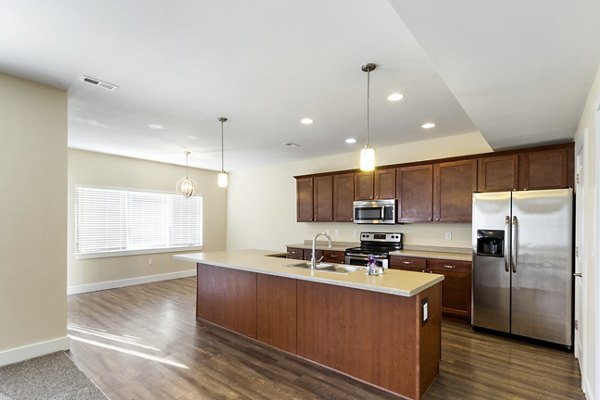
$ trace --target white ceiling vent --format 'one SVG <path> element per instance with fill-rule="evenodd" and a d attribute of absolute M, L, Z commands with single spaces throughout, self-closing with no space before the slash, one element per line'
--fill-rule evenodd
<path fill-rule="evenodd" d="M 117 90 L 118 86 L 95 78 L 93 78 L 83 75 L 81 78 L 82 81 L 111 91 Z"/>

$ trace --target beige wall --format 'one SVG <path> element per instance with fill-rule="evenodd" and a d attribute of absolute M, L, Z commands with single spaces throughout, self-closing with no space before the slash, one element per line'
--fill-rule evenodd
<path fill-rule="evenodd" d="M 67 92 L 0 73 L 0 213 L 0 352 L 15 348 L 66 337 L 66 245 L 67 135 Z"/>
<path fill-rule="evenodd" d="M 68 149 L 68 272 L 67 283 L 69 287 L 182 271 L 195 268 L 189 263 L 173 260 L 171 253 L 85 259 L 78 260 L 74 255 L 74 192 L 77 184 L 174 192 L 176 182 L 185 175 L 185 167 L 155 162 L 78 150 Z M 204 249 L 208 251 L 225 249 L 226 237 L 226 215 L 227 189 L 217 188 L 217 173 L 211 171 L 189 168 L 189 177 L 197 183 L 199 195 L 203 196 L 203 239 Z M 148 264 L 151 256 L 154 264 Z"/>
<path fill-rule="evenodd" d="M 236 172 L 232 174 L 228 202 L 228 249 L 259 248 L 279 251 L 284 250 L 286 244 L 300 243 L 313 237 L 316 232 L 328 230 L 334 241 L 358 242 L 357 232 L 367 230 L 404 232 L 405 244 L 419 244 L 458 247 L 471 247 L 471 224 L 417 224 L 391 225 L 380 227 L 372 225 L 359 225 L 348 223 L 296 223 L 296 205 L 295 182 L 293 176 L 312 173 L 357 168 L 359 161 L 359 147 L 351 153 Z M 479 133 L 469 133 L 446 138 L 420 141 L 377 149 L 377 164 L 382 165 L 486 152 L 492 150 Z M 452 231 L 453 240 L 444 240 L 446 231 Z"/>
<path fill-rule="evenodd" d="M 598 326 L 599 296 L 597 292 L 599 285 L 598 261 L 595 255 L 598 249 L 598 214 L 597 209 L 598 203 L 598 174 L 598 135 L 600 131 L 597 116 L 600 105 L 600 69 L 596 77 L 595 82 L 591 89 L 580 121 L 576 136 L 576 149 L 584 145 L 584 162 L 583 179 L 585 190 L 583 198 L 584 206 L 583 210 L 577 209 L 578 219 L 584 223 L 581 242 L 578 244 L 581 252 L 584 293 L 582 304 L 584 314 L 579 324 L 584 336 L 584 358 L 581 366 L 584 389 L 588 399 L 600 399 L 600 385 L 598 363 L 600 363 L 600 350 L 596 341 L 600 331 Z"/>

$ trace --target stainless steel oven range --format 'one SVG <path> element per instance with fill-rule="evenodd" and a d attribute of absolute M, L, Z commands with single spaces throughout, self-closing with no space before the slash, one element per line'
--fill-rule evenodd
<path fill-rule="evenodd" d="M 378 266 L 388 269 L 389 259 L 389 251 L 402 250 L 402 233 L 394 232 L 363 232 L 360 234 L 361 246 L 347 249 L 345 253 L 345 263 L 348 265 L 356 265 L 365 266 L 370 256 L 374 257 Z"/>

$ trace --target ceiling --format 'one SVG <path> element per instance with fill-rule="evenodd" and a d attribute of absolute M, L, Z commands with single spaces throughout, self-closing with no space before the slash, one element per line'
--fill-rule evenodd
<path fill-rule="evenodd" d="M 239 1 L 134 1 L 0 0 L 0 71 L 69 90 L 68 147 L 173 163 L 184 164 L 184 151 L 190 151 L 190 166 L 220 170 L 220 116 L 230 119 L 225 124 L 225 170 L 230 170 L 357 151 L 364 143 L 366 124 L 366 75 L 360 67 L 369 61 L 379 65 L 371 74 L 371 143 L 376 147 L 479 131 L 494 149 L 572 139 L 600 59 L 600 3 L 595 0 L 580 0 L 575 8 L 563 0 L 535 1 L 531 0 L 455 1 L 368 0 L 288 1 L 269 0 Z M 83 74 L 115 84 L 119 87 L 113 92 L 80 81 Z M 402 92 L 406 98 L 393 104 L 385 99 L 392 92 Z M 434 121 L 437 127 L 424 131 L 422 123 Z M 299 119 L 311 117 L 315 124 L 301 125 Z M 348 145 L 344 139 L 356 137 L 359 143 Z M 285 147 L 286 142 L 298 143 L 300 147 Z"/>

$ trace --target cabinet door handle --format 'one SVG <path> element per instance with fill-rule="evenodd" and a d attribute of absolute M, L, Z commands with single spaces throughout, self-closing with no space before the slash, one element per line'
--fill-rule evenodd
<path fill-rule="evenodd" d="M 444 268 L 450 269 L 454 269 L 457 268 L 453 265 L 444 265 Z"/>

